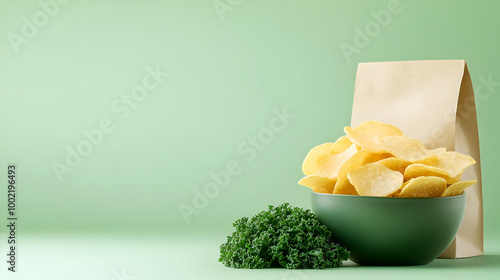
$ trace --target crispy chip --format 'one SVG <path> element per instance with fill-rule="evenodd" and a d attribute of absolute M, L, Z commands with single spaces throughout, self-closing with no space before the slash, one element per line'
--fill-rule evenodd
<path fill-rule="evenodd" d="M 421 176 L 423 177 L 414 178 L 409 181 L 403 188 L 400 193 L 399 197 L 413 198 L 426 197 L 439 197 L 443 192 L 446 188 L 446 180 L 442 178 L 438 177 L 430 176 Z"/>
<path fill-rule="evenodd" d="M 422 176 L 431 176 L 440 177 L 446 180 L 447 184 L 452 184 L 460 181 L 460 177 L 450 177 L 448 173 L 444 170 L 437 167 L 425 165 L 425 164 L 416 163 L 410 165 L 405 169 L 404 174 L 405 180 L 408 180 L 412 178 L 416 178 Z"/>
<path fill-rule="evenodd" d="M 301 185 L 311 188 L 314 192 L 323 193 L 332 193 L 336 183 L 336 181 L 337 180 L 324 177 L 313 175 L 309 176 L 307 176 L 301 179 L 298 183 Z"/>
<path fill-rule="evenodd" d="M 331 154 L 331 150 L 333 143 L 326 143 L 319 145 L 310 150 L 303 162 L 302 169 L 303 173 L 306 175 L 313 175 L 317 173 L 318 171 L 318 161 L 322 156 L 329 155 Z"/>
<path fill-rule="evenodd" d="M 359 195 L 368 196 L 381 196 L 383 197 L 391 195 L 399 190 L 403 183 L 403 176 L 400 172 L 392 170 L 378 162 L 376 162 L 367 164 L 348 173 L 347 176 L 350 182 L 355 188 Z"/>
<path fill-rule="evenodd" d="M 463 181 L 455 183 L 446 188 L 442 194 L 441 195 L 442 197 L 447 196 L 454 196 L 459 195 L 467 188 L 473 185 L 478 181 L 475 180 L 472 180 L 468 181 Z"/>
<path fill-rule="evenodd" d="M 344 162 L 345 162 L 355 154 L 358 152 L 355 145 L 351 143 L 351 146 L 346 150 L 340 153 L 332 155 L 322 156 L 318 161 L 318 169 L 317 174 L 318 176 L 327 177 L 331 179 L 336 179 L 339 171 Z"/>
<path fill-rule="evenodd" d="M 432 150 L 428 150 L 429 154 L 433 155 L 436 154 L 440 154 L 446 152 L 446 148 L 442 147 L 441 148 L 437 148 Z"/>
<path fill-rule="evenodd" d="M 396 136 L 376 137 L 377 142 L 381 150 L 391 154 L 398 158 L 409 162 L 413 162 L 424 159 L 434 154 L 437 151 L 431 152 L 425 148 L 422 142 L 416 139 L 404 135 L 402 136 Z"/>
<path fill-rule="evenodd" d="M 334 194 L 353 195 L 359 195 L 354 187 L 349 181 L 347 177 L 347 175 L 339 177 L 338 178 L 335 187 L 333 191 Z"/>
<path fill-rule="evenodd" d="M 421 163 L 432 166 L 436 167 L 444 171 L 447 176 L 454 178 L 461 177 L 466 168 L 476 163 L 476 161 L 471 157 L 457 152 L 451 151 L 440 153 L 426 159 L 419 161 Z"/>
<path fill-rule="evenodd" d="M 325 143 L 317 146 L 310 150 L 303 162 L 302 169 L 306 176 L 300 180 L 299 184 L 309 187 L 315 192 L 354 195 L 402 197 L 429 197 L 458 195 L 466 188 L 472 185 L 475 181 L 460 182 L 460 178 L 466 169 L 476 162 L 472 157 L 456 152 L 448 151 L 444 148 L 437 148 L 429 151 L 421 141 L 404 135 L 396 126 L 376 121 L 366 121 L 353 128 L 348 126 L 344 128 L 346 135 L 338 138 L 334 143 Z"/>
<path fill-rule="evenodd" d="M 388 196 L 389 197 L 399 197 L 400 193 L 401 193 L 401 189 L 398 190 L 394 193 Z"/>
<path fill-rule="evenodd" d="M 378 162 L 384 165 L 390 169 L 394 171 L 398 171 L 403 174 L 408 165 L 410 165 L 410 163 L 398 158 L 392 157 L 384 159 L 383 159 L 379 161 Z"/>
<path fill-rule="evenodd" d="M 383 154 L 373 153 L 369 151 L 365 150 L 359 151 L 351 157 L 343 164 L 338 173 L 338 179 L 333 193 L 336 194 L 359 195 L 354 187 L 349 181 L 347 177 L 348 173 L 366 164 L 378 161 L 385 158 L 391 157 L 391 154 Z"/>
<path fill-rule="evenodd" d="M 366 121 L 353 128 L 346 126 L 344 130 L 351 142 L 356 144 L 362 147 L 363 149 L 374 152 L 382 152 L 382 151 L 377 142 L 375 137 L 395 136 L 399 136 L 403 135 L 400 129 L 394 126 L 384 123 L 376 121 Z"/>
<path fill-rule="evenodd" d="M 347 136 L 343 136 L 339 138 L 338 138 L 336 142 L 332 144 L 332 154 L 337 154 L 343 152 L 349 148 L 353 144 L 349 139 Z"/>

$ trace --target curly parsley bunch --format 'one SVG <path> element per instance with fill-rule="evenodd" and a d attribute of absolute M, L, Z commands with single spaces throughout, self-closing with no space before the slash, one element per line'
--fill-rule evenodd
<path fill-rule="evenodd" d="M 221 245 L 219 261 L 228 267 L 237 268 L 257 268 L 284 267 L 290 269 L 304 269 L 311 268 L 318 269 L 342 266 L 342 261 L 347 260 L 350 252 L 331 241 L 331 233 L 326 226 L 322 225 L 317 218 L 310 210 L 306 210 L 296 207 L 292 207 L 287 203 L 277 206 L 269 206 L 269 211 L 263 211 L 251 218 L 244 217 L 233 223 L 235 230 L 231 235 L 227 237 L 227 242 Z"/>

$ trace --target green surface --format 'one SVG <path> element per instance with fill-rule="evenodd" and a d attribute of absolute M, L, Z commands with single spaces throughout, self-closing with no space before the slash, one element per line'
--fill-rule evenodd
<path fill-rule="evenodd" d="M 322 223 L 328 226 L 336 243 L 341 244 L 351 251 L 350 260 L 361 265 L 420 265 L 427 264 L 441 255 L 453 240 L 459 228 L 464 215 L 465 207 L 465 194 L 449 197 L 425 198 L 401 198 L 342 195 L 326 194 L 311 192 L 311 199 L 312 209 Z"/>
<path fill-rule="evenodd" d="M 28 236 L 22 239 L 24 250 L 23 263 L 20 267 L 20 272 L 14 277 L 4 278 L 5 272 L 1 269 L 0 274 L 1 279 L 18 280 L 35 279 L 60 279 L 85 280 L 89 279 L 116 280 L 167 279 L 181 280 L 203 279 L 282 280 L 381 279 L 419 279 L 442 280 L 483 279 L 497 279 L 499 272 L 498 264 L 500 260 L 500 239 L 487 240 L 488 247 L 485 255 L 468 259 L 450 260 L 436 260 L 427 265 L 421 266 L 376 267 L 370 266 L 358 266 L 351 262 L 346 262 L 344 267 L 320 270 L 261 269 L 251 270 L 228 268 L 217 262 L 219 245 L 225 240 L 219 234 L 175 235 L 155 235 L 145 234 L 141 236 L 103 235 L 60 235 L 48 236 L 44 235 Z"/>
<path fill-rule="evenodd" d="M 175 243 L 169 234 L 190 234 L 200 243 L 211 231 L 221 237 L 230 232 L 232 222 L 242 216 L 250 216 L 272 204 L 288 203 L 310 209 L 309 189 L 296 185 L 301 173 L 301 163 L 308 150 L 316 144 L 334 140 L 343 133 L 342 128 L 349 123 L 357 62 L 426 59 L 466 59 L 476 91 L 483 174 L 485 234 L 488 239 L 500 234 L 497 178 L 500 90 L 498 18 L 499 1 L 401 0 L 398 6 L 389 1 L 308 1 L 220 0 L 230 6 L 220 18 L 212 1 L 117 1 L 72 1 L 52 7 L 46 22 L 38 0 L 11 1 L 0 0 L 0 167 L 14 162 L 18 165 L 19 233 L 36 237 L 43 234 L 108 234 L 111 240 L 123 234 L 134 234 L 140 239 L 147 233 L 164 235 L 166 244 L 175 244 L 174 249 L 162 248 L 173 259 L 182 246 L 191 246 L 187 238 Z M 193 255 L 199 265 L 199 273 L 186 263 L 187 255 L 175 259 L 176 273 L 172 279 L 190 279 L 204 272 L 252 278 L 257 275 L 271 273 L 273 278 L 282 277 L 281 271 L 229 271 L 214 263 L 218 242 L 207 241 L 201 245 L 204 253 Z M 30 252 L 30 245 L 20 243 L 20 268 L 26 273 L 36 273 L 37 269 L 60 275 L 64 273 L 27 260 L 39 256 L 61 260 L 65 254 L 54 255 L 50 249 Z M 482 266 L 474 261 L 463 260 L 468 273 L 434 267 L 429 270 L 462 279 Z M 6 186 L 3 182 L 0 192 L 0 225 L 5 221 Z M 95 246 L 94 261 L 99 262 L 116 255 L 99 255 Z M 376 16 L 391 14 L 377 30 Z M 386 270 L 357 268 L 351 271 L 382 273 Z M 96 271 L 91 279 L 108 279 L 112 277 Z M 371 35 L 363 41 L 358 34 L 367 27 Z M 85 154 L 79 161 L 72 151 L 79 149 Z M 498 260 L 496 255 L 483 258 L 487 264 Z M 60 181 L 54 170 L 54 163 L 63 173 Z M 2 256 L 7 243 L 0 239 Z M 164 276 L 165 266 L 154 271 Z M 348 43 L 351 56 L 343 54 Z M 209 194 L 207 199 L 200 198 L 200 192 Z M 0 265 L 0 273 L 5 273 L 4 265 Z M 35 20 L 39 26 L 28 27 Z M 165 265 L 160 259 L 154 264 Z"/>

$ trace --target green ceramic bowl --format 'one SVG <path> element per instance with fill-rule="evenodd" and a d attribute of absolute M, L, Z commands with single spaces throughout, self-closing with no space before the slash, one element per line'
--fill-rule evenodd
<path fill-rule="evenodd" d="M 322 223 L 326 225 L 332 233 L 334 241 L 351 251 L 350 259 L 354 262 L 363 265 L 421 265 L 429 263 L 438 257 L 452 242 L 458 230 L 463 218 L 465 209 L 465 194 L 449 197 L 425 198 L 400 198 L 378 197 L 325 194 L 312 192 L 312 209 Z"/>

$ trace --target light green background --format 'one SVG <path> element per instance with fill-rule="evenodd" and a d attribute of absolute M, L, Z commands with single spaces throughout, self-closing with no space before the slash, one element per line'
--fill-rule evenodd
<path fill-rule="evenodd" d="M 388 0 L 374 1 L 242 1 L 223 14 L 223 21 L 219 17 L 211 1 L 69 1 L 15 53 L 9 38 L 11 33 L 22 34 L 23 16 L 29 19 L 42 10 L 37 1 L 1 1 L 0 6 L 0 167 L 13 162 L 18 165 L 20 235 L 84 234 L 135 235 L 207 234 L 211 232 L 222 236 L 231 232 L 231 223 L 239 217 L 252 215 L 272 204 L 287 202 L 306 208 L 310 207 L 309 190 L 296 184 L 301 175 L 301 163 L 308 150 L 316 144 L 334 140 L 343 133 L 342 128 L 349 123 L 357 62 L 401 60 L 440 59 L 466 59 L 475 88 L 480 85 L 481 77 L 500 82 L 500 40 L 498 36 L 500 1 L 399 1 L 403 11 L 391 16 L 390 22 L 372 37 L 367 45 L 347 60 L 339 47 L 342 42 L 354 45 L 355 27 L 362 28 L 375 20 L 372 14 L 387 8 Z M 497 186 L 500 87 L 493 87 L 488 98 L 477 104 L 482 161 L 486 249 L 500 231 L 498 220 L 500 190 Z M 64 162 L 67 145 L 74 147 L 85 138 L 81 131 L 95 129 L 103 118 L 110 118 L 115 126 L 71 174 L 65 174 L 61 183 L 52 168 L 53 161 Z M 191 204 L 195 189 L 201 189 L 212 180 L 208 173 L 223 170 L 229 161 L 240 162 L 241 173 L 232 177 L 229 184 L 186 224 L 179 211 L 180 203 Z M 171 74 L 123 121 L 109 109 L 112 102 L 141 83 L 148 66 L 157 67 Z M 273 110 L 285 108 L 296 117 L 250 160 L 237 150 L 238 146 L 265 129 L 274 115 Z M 0 218 L 5 221 L 6 184 L 2 182 Z M 210 245 L 215 249 L 222 238 Z"/>

